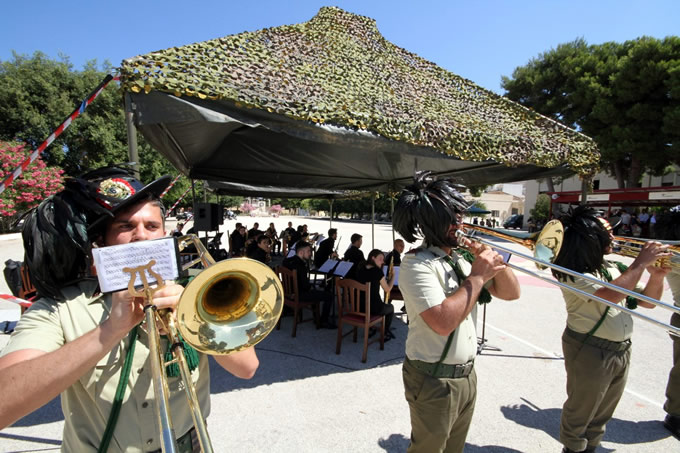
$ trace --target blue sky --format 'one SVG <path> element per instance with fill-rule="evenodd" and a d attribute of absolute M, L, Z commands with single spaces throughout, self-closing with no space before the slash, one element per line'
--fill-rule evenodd
<path fill-rule="evenodd" d="M 410 0 L 315 1 L 309 0 L 194 1 L 156 0 L 104 2 L 84 1 L 15 0 L 3 2 L 0 24 L 0 60 L 10 60 L 13 52 L 29 55 L 39 50 L 54 58 L 62 54 L 68 56 L 77 70 L 88 60 L 109 61 L 116 67 L 124 59 L 152 51 L 263 28 L 305 22 L 315 15 L 321 6 L 334 6 L 375 19 L 379 30 L 386 39 L 482 86 L 502 94 L 500 83 L 502 75 L 510 76 L 515 68 L 559 44 L 583 37 L 590 45 L 610 41 L 622 42 L 645 35 L 659 38 L 680 34 L 680 1 L 676 0 L 563 0 L 448 0 Z"/>

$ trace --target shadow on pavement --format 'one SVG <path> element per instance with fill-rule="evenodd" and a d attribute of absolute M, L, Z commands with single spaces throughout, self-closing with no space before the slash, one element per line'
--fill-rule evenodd
<path fill-rule="evenodd" d="M 464 449 L 465 453 L 522 453 L 521 451 L 510 448 L 494 445 L 487 445 L 481 446 L 473 445 L 466 443 L 465 447 Z"/>
<path fill-rule="evenodd" d="M 606 424 L 606 431 L 603 441 L 626 445 L 650 443 L 670 437 L 670 433 L 663 427 L 661 420 L 634 421 L 622 420 L 614 417 Z M 528 401 L 522 398 L 528 404 L 523 404 L 501 407 L 501 411 L 506 418 L 523 426 L 544 431 L 559 442 L 559 431 L 561 408 L 540 409 Z"/>
<path fill-rule="evenodd" d="M 378 446 L 379 446 L 389 453 L 405 452 L 408 447 L 411 441 L 402 434 L 392 434 L 386 439 L 382 438 L 378 440 Z"/>
<path fill-rule="evenodd" d="M 381 351 L 378 343 L 369 344 L 367 363 L 361 363 L 361 353 L 363 346 L 361 338 L 362 331 L 360 328 L 358 343 L 353 343 L 350 335 L 343 340 L 340 355 L 335 355 L 337 329 L 322 329 L 316 330 L 312 323 L 298 325 L 297 338 L 291 337 L 292 317 L 284 317 L 280 330 L 275 330 L 255 347 L 261 364 L 254 377 L 249 380 L 238 379 L 224 370 L 212 360 L 210 361 L 211 383 L 211 393 L 221 393 L 241 389 L 253 388 L 264 385 L 333 374 L 365 370 L 378 367 L 403 363 L 407 326 L 401 319 L 395 317 L 391 325 L 397 338 L 385 343 L 385 348 Z M 343 332 L 350 332 L 350 327 L 344 327 Z"/>

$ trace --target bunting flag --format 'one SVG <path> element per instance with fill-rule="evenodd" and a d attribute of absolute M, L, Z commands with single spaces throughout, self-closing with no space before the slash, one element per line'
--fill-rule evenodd
<path fill-rule="evenodd" d="M 161 200 L 164 197 L 175 184 L 181 176 L 181 174 L 178 174 L 168 186 L 165 190 L 160 196 Z"/>
<path fill-rule="evenodd" d="M 175 208 L 182 200 L 188 193 L 190 191 L 191 187 L 188 187 L 181 197 L 178 198 L 178 199 L 168 211 L 167 209 L 166 215 L 166 219 L 170 214 Z"/>
<path fill-rule="evenodd" d="M 30 307 L 32 304 L 32 302 L 24 299 L 19 298 L 9 294 L 0 294 L 0 299 L 4 300 L 18 304 L 23 307 L 26 308 Z"/>

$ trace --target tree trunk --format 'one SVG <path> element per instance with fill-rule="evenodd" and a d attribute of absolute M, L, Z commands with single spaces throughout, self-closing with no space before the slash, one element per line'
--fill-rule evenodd
<path fill-rule="evenodd" d="M 639 187 L 641 186 L 640 181 L 641 176 L 642 172 L 642 163 L 638 157 L 632 156 L 631 161 L 628 177 L 627 186 L 628 188 Z"/>
<path fill-rule="evenodd" d="M 591 189 L 590 178 L 584 178 L 582 179 L 581 190 L 581 200 L 580 204 L 582 205 L 586 205 L 587 203 L 587 196 Z"/>
<path fill-rule="evenodd" d="M 621 160 L 617 160 L 613 165 L 613 167 L 618 188 L 621 189 L 625 188 L 625 184 L 623 168 L 623 163 Z"/>
<path fill-rule="evenodd" d="M 548 192 L 555 192 L 554 184 L 552 178 L 549 177 L 544 179 L 548 188 Z"/>
<path fill-rule="evenodd" d="M 552 203 L 551 201 L 551 204 L 552 210 L 550 219 L 555 218 L 559 218 L 561 213 L 560 210 L 560 205 L 557 203 Z M 555 192 L 555 190 L 554 183 L 552 178 L 549 177 L 544 179 L 548 188 L 548 192 Z"/>

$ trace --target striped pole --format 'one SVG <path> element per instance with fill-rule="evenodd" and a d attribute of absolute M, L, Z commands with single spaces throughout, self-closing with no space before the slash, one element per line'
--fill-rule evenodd
<path fill-rule="evenodd" d="M 32 304 L 32 302 L 27 300 L 16 297 L 12 295 L 6 294 L 0 294 L 0 299 L 1 299 L 18 304 L 23 307 L 26 308 L 30 307 Z"/>
<path fill-rule="evenodd" d="M 182 195 L 173 205 L 166 213 L 166 219 L 175 208 L 182 200 L 188 193 L 191 188 L 190 186 Z"/>
<path fill-rule="evenodd" d="M 160 196 L 161 200 L 164 197 L 175 184 L 181 176 L 181 172 L 180 174 L 176 176 L 173 180 L 164 191 Z"/>
<path fill-rule="evenodd" d="M 23 161 L 0 185 L 0 193 L 4 192 L 7 187 L 24 172 L 31 163 L 35 161 L 39 156 L 64 130 L 68 128 L 74 119 L 78 117 L 101 92 L 111 80 L 119 80 L 118 76 L 113 76 L 109 74 L 104 79 L 93 91 L 61 124 L 46 140 Z"/>

